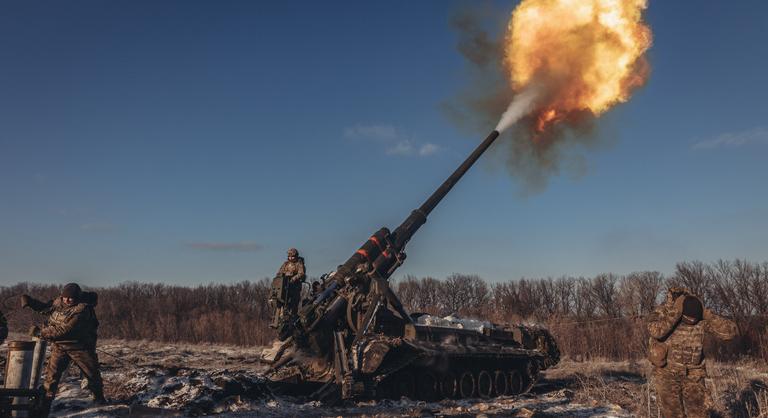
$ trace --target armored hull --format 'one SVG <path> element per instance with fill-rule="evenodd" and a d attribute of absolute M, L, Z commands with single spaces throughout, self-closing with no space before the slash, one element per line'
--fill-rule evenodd
<path fill-rule="evenodd" d="M 360 364 L 353 364 L 359 373 L 352 373 L 348 397 L 389 398 L 407 397 L 413 399 L 432 401 L 444 398 L 486 398 L 527 392 L 535 382 L 539 372 L 557 363 L 559 359 L 559 351 L 550 334 L 543 328 L 518 325 L 502 327 L 492 324 L 477 329 L 424 325 L 418 323 L 405 326 L 403 338 L 394 338 L 381 336 L 367 339 L 354 349 L 352 355 Z"/>
<path fill-rule="evenodd" d="M 419 316 L 411 323 L 406 323 L 400 332 L 391 333 L 393 324 L 389 324 L 390 335 L 375 333 L 349 345 L 342 333 L 337 333 L 336 355 L 339 359 L 350 358 L 349 362 L 342 363 L 324 358 L 309 360 L 305 355 L 293 356 L 304 359 L 271 378 L 284 393 L 307 395 L 328 402 L 340 399 L 398 399 L 402 397 L 428 401 L 450 398 L 488 398 L 527 392 L 534 384 L 540 371 L 552 366 L 559 361 L 559 350 L 550 333 L 544 328 L 526 325 L 499 325 L 478 321 Z M 343 347 L 350 347 L 348 354 Z"/>

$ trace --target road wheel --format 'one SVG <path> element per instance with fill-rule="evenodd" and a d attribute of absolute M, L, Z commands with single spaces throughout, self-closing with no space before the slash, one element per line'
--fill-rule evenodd
<path fill-rule="evenodd" d="M 509 386 L 507 377 L 505 373 L 500 370 L 496 370 L 493 375 L 493 384 L 494 392 L 495 396 L 503 396 L 508 394 Z"/>
<path fill-rule="evenodd" d="M 490 398 L 493 394 L 493 379 L 490 373 L 485 370 L 483 370 L 478 373 L 477 382 L 477 392 L 480 397 L 484 399 Z"/>
<path fill-rule="evenodd" d="M 458 392 L 458 384 L 456 376 L 454 373 L 448 372 L 441 377 L 440 384 L 440 389 L 441 395 L 445 398 L 450 399 L 456 397 Z"/>
<path fill-rule="evenodd" d="M 508 393 L 511 395 L 516 395 L 522 393 L 523 387 L 523 379 L 521 373 L 517 370 L 513 369 L 508 372 L 509 382 L 509 386 Z"/>
<path fill-rule="evenodd" d="M 461 398 L 470 398 L 474 397 L 476 388 L 475 379 L 471 372 L 465 370 L 462 374 L 459 380 L 459 394 Z"/>

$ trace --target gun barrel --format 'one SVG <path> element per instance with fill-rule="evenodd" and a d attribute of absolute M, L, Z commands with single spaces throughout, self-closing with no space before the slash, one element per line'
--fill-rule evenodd
<path fill-rule="evenodd" d="M 375 269 L 386 278 L 391 267 L 395 264 L 398 253 L 403 250 L 407 243 L 415 233 L 426 221 L 427 217 L 431 212 L 479 158 L 499 136 L 499 132 L 494 130 L 486 138 L 465 160 L 432 194 L 420 207 L 413 211 L 398 227 L 392 234 L 387 228 L 383 228 L 378 231 L 350 258 L 339 269 L 343 276 L 351 273 L 360 262 L 367 261 L 372 262 Z M 392 248 L 387 249 L 387 242 L 391 242 Z"/>
<path fill-rule="evenodd" d="M 494 129 L 486 138 L 465 160 L 433 193 L 420 207 L 412 212 L 410 216 L 394 231 L 395 241 L 395 246 L 402 249 L 419 228 L 426 222 L 426 218 L 455 185 L 490 146 L 496 140 L 500 133 Z"/>
<path fill-rule="evenodd" d="M 487 137 L 466 159 L 418 209 L 424 216 L 428 216 L 437 205 L 480 157 L 490 146 L 499 135 L 499 131 L 493 130 Z"/>

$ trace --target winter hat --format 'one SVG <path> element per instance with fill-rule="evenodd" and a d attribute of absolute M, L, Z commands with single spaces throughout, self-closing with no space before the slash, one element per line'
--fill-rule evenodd
<path fill-rule="evenodd" d="M 72 298 L 76 300 L 80 297 L 81 293 L 81 289 L 79 285 L 75 283 L 70 283 L 65 285 L 62 291 L 61 296 L 63 297 Z"/>

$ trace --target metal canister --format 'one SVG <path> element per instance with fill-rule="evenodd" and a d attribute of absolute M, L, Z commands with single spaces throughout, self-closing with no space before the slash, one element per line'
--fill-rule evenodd
<path fill-rule="evenodd" d="M 8 341 L 8 353 L 5 374 L 5 388 L 22 389 L 29 389 L 31 381 L 31 377 L 33 366 L 34 353 L 37 342 L 29 341 Z M 22 397 L 15 397 L 13 401 L 13 405 L 26 404 L 29 399 Z M 17 417 L 24 417 L 28 416 L 27 411 L 14 411 L 12 416 Z"/>
<path fill-rule="evenodd" d="M 41 338 L 35 338 L 35 346 L 34 350 L 32 367 L 30 375 L 30 380 L 29 389 L 37 389 L 39 385 L 42 370 L 46 354 L 47 342 Z"/>

